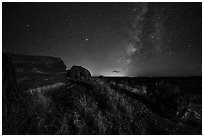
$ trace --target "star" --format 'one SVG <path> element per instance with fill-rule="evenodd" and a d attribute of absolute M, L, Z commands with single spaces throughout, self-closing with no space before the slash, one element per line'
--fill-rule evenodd
<path fill-rule="evenodd" d="M 86 38 L 85 41 L 88 41 L 90 39 Z"/>
<path fill-rule="evenodd" d="M 169 56 L 170 57 L 172 55 L 172 51 L 169 51 L 168 57 Z"/>
<path fill-rule="evenodd" d="M 26 27 L 30 27 L 29 23 L 28 25 L 27 23 Z"/>
<path fill-rule="evenodd" d="M 135 8 L 134 7 L 133 12 L 136 12 L 138 10 Z"/>

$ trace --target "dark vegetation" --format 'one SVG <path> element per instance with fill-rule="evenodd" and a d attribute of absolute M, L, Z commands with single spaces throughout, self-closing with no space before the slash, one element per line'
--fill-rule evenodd
<path fill-rule="evenodd" d="M 53 67 L 49 74 L 46 66 L 44 69 L 46 73 L 40 73 L 36 71 L 31 74 L 27 70 L 26 74 L 22 71 L 17 73 L 17 75 L 22 77 L 17 77 L 19 98 L 17 103 L 12 105 L 12 111 L 3 122 L 3 134 L 76 134 L 168 134 L 202 134 L 202 77 L 174 78 L 140 78 L 98 77 L 89 77 L 85 79 L 65 78 L 66 72 L 65 68 L 60 71 L 55 72 Z M 49 88 L 51 85 L 60 82 L 65 83 L 54 88 Z M 59 61 L 52 58 L 56 64 Z M 46 86 L 48 88 L 39 88 L 42 86 Z M 35 58 L 31 60 L 35 63 Z M 22 63 L 21 67 L 26 66 Z M 30 79 L 28 80 L 25 76 L 26 76 Z M 32 88 L 38 88 L 37 90 Z"/>

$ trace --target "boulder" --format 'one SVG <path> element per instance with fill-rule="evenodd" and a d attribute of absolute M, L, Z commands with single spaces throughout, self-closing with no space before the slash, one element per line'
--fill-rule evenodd
<path fill-rule="evenodd" d="M 67 78 L 80 80 L 81 79 L 89 79 L 91 77 L 91 73 L 85 68 L 81 66 L 75 66 L 75 65 L 70 68 L 72 69 L 67 70 L 66 78 L 67 76 Z"/>
<path fill-rule="evenodd" d="M 99 79 L 103 79 L 105 77 L 103 75 L 99 75 Z"/>

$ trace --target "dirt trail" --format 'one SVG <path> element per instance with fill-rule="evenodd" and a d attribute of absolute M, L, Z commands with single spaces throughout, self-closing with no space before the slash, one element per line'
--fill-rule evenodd
<path fill-rule="evenodd" d="M 37 92 L 43 91 L 47 90 L 45 91 L 53 90 L 65 85 L 66 84 L 62 82 L 58 82 L 58 83 L 53 84 L 39 87 L 37 88 L 26 90 L 29 92 Z"/>

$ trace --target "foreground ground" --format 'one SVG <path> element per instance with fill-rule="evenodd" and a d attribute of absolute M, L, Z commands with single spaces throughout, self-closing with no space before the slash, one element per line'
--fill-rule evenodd
<path fill-rule="evenodd" d="M 55 75 L 44 78 L 48 82 L 43 83 L 43 80 L 30 79 L 29 82 L 33 83 L 32 88 L 28 86 L 27 81 L 22 79 L 18 80 L 18 86 L 21 97 L 18 104 L 13 106 L 13 111 L 3 124 L 3 134 L 202 134 L 202 100 L 201 91 L 202 87 L 201 82 L 201 78 L 151 78 L 103 78 L 94 77 L 87 80 L 77 80 L 62 78 L 59 80 L 54 81 Z M 171 90 L 179 91 L 182 92 L 182 97 L 178 109 L 172 109 L 173 102 L 169 101 L 170 106 L 164 104 L 165 107 L 159 106 L 155 102 L 148 98 L 148 96 L 153 97 L 147 94 L 148 89 L 158 89 L 164 85 Z M 171 85 L 176 85 L 176 88 L 171 88 Z"/>

